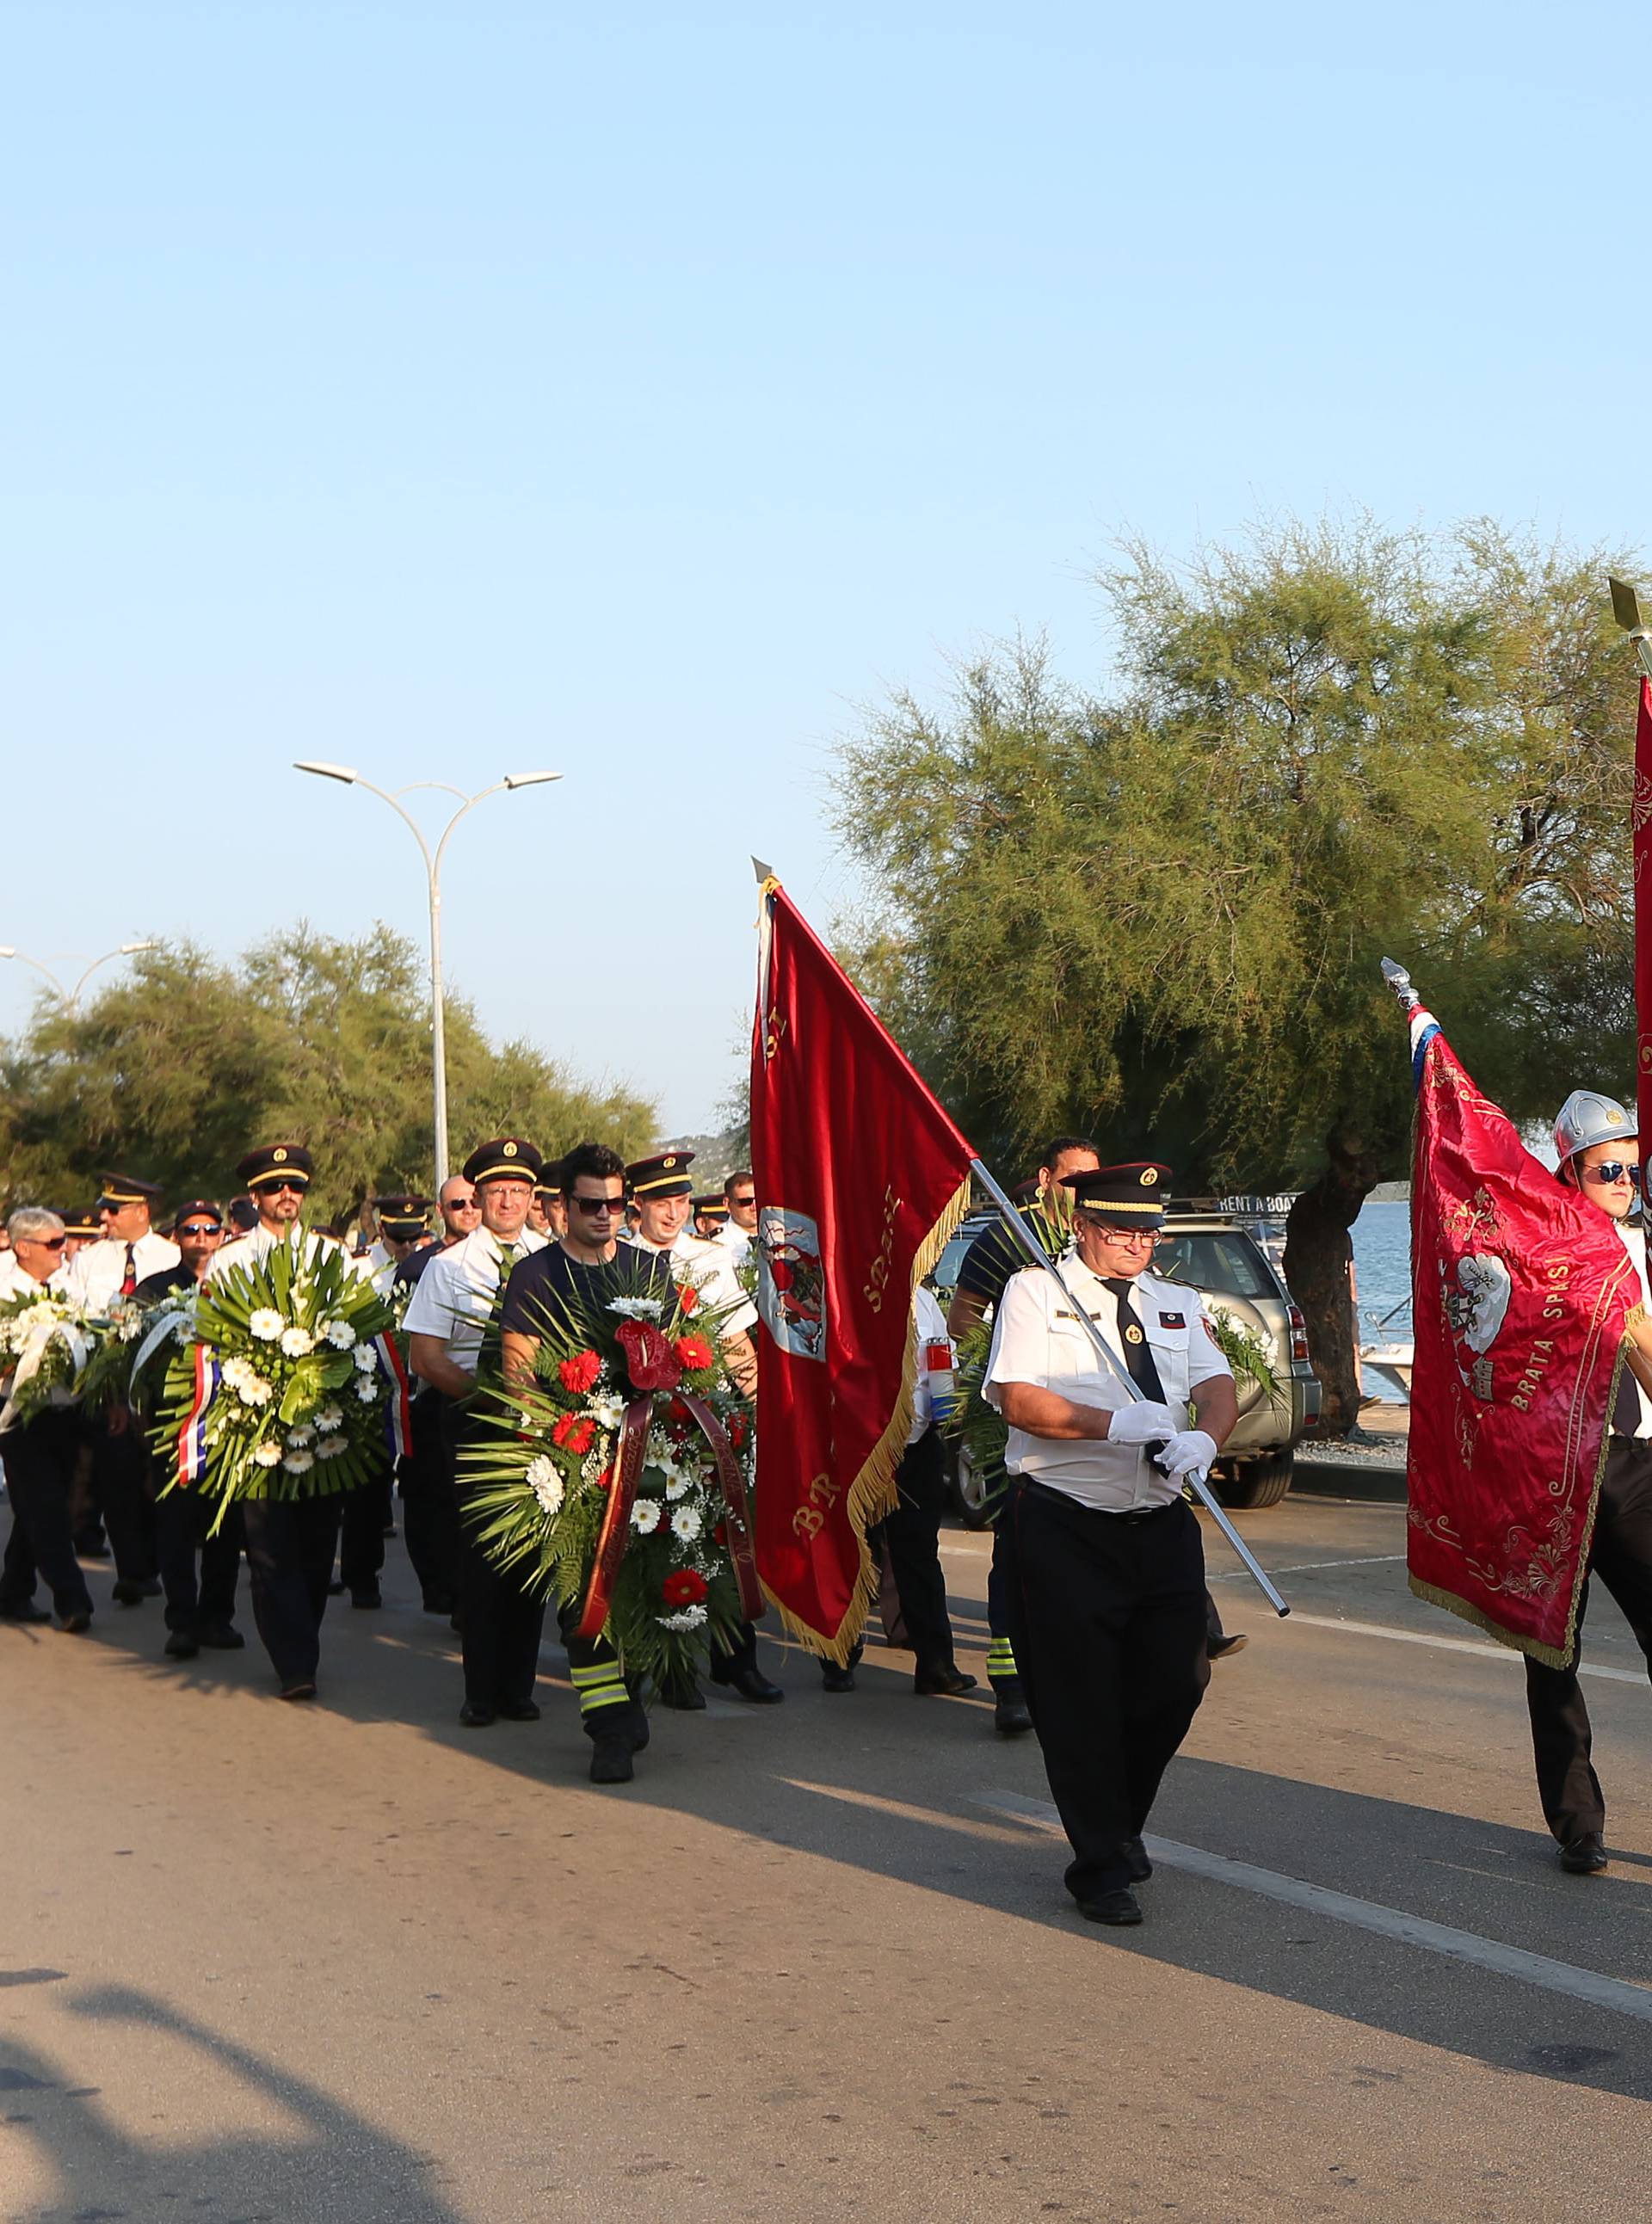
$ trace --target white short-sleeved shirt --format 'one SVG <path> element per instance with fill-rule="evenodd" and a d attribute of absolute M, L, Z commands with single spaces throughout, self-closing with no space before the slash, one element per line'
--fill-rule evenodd
<path fill-rule="evenodd" d="M 917 1442 L 934 1420 L 932 1378 L 925 1362 L 928 1347 L 944 1345 L 952 1349 L 945 1317 L 933 1291 L 921 1283 L 914 1290 L 913 1312 L 916 1349 L 916 1367 L 913 1422 L 908 1437 L 908 1447 Z"/>
<path fill-rule="evenodd" d="M 104 1238 L 83 1246 L 65 1270 L 66 1291 L 74 1303 L 91 1313 L 102 1313 L 118 1295 L 126 1276 L 128 1245 L 119 1239 Z M 131 1243 L 135 1283 L 180 1264 L 181 1254 L 178 1246 L 150 1230 Z"/>
<path fill-rule="evenodd" d="M 1079 1316 L 1081 1305 L 1123 1365 L 1124 1351 L 1116 1299 L 1104 1282 L 1072 1254 L 1060 1264 L 1063 1288 L 1047 1270 L 1029 1267 L 1011 1277 L 997 1313 L 984 1394 L 997 1406 L 998 1387 L 1011 1381 L 1053 1389 L 1074 1402 L 1113 1409 L 1127 1402 L 1122 1385 L 1104 1371 Z M 1121 1512 L 1171 1503 L 1181 1488 L 1141 1450 L 1102 1440 L 1059 1441 L 1010 1428 L 1006 1451 L 1007 1467 L 1099 1510 Z M 1204 1322 L 1197 1292 L 1144 1272 L 1132 1284 L 1131 1300 L 1153 1356 L 1168 1405 L 1180 1418 L 1193 1389 L 1231 1371 Z"/>
<path fill-rule="evenodd" d="M 725 1340 L 739 1333 L 749 1333 L 757 1324 L 757 1311 L 738 1279 L 737 1261 L 721 1239 L 703 1239 L 685 1229 L 668 1249 L 645 1241 L 635 1232 L 624 1239 L 639 1249 L 659 1256 L 664 1248 L 677 1279 L 688 1280 L 707 1305 L 721 1311 L 729 1309 L 718 1324 L 718 1337 Z"/>
<path fill-rule="evenodd" d="M 405 1332 L 441 1338 L 453 1363 L 472 1374 L 477 1373 L 485 1326 L 492 1312 L 503 1275 L 502 1240 L 482 1226 L 456 1243 L 434 1254 L 415 1284 L 402 1324 Z M 525 1226 L 513 1242 L 517 1261 L 545 1248 L 548 1240 Z"/>
<path fill-rule="evenodd" d="M 284 1233 L 273 1232 L 261 1223 L 250 1231 L 225 1241 L 207 1263 L 202 1279 L 212 1280 L 237 1267 L 261 1265 L 282 1241 L 296 1245 L 301 1238 L 303 1263 L 310 1267 L 328 1250 L 342 1251 L 343 1248 L 335 1238 L 304 1230 L 301 1221 Z"/>
<path fill-rule="evenodd" d="M 744 1264 L 750 1252 L 753 1239 L 751 1234 L 734 1223 L 731 1217 L 712 1242 L 730 1253 L 737 1267 Z"/>
<path fill-rule="evenodd" d="M 1618 1220 L 1615 1223 L 1618 1234 L 1636 1267 L 1642 1303 L 1652 1311 L 1652 1291 L 1649 1287 L 1647 1237 L 1643 1225 Z M 1639 1400 L 1640 1421 L 1634 1433 L 1639 1439 L 1652 1437 L 1652 1403 L 1645 1390 L 1626 1369 L 1625 1378 L 1635 1384 Z"/>
<path fill-rule="evenodd" d="M 41 1293 L 78 1304 L 68 1284 L 68 1268 L 60 1265 L 55 1268 L 44 1284 L 39 1283 L 22 1267 L 14 1253 L 9 1249 L 0 1254 L 0 1301 L 10 1300 L 21 1296 L 35 1297 Z"/>

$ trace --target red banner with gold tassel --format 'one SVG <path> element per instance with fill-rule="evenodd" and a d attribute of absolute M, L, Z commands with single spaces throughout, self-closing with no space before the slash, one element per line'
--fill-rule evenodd
<path fill-rule="evenodd" d="M 915 1370 L 911 1295 L 963 1216 L 969 1193 L 971 1148 L 876 1016 L 772 876 L 763 883 L 759 985 L 751 1062 L 751 1124 L 761 1323 L 755 1517 L 757 1572 L 787 1626 L 830 1658 L 845 1660 L 864 1621 L 873 1576 L 863 1532 L 893 1506 L 896 1474 L 912 1422 Z"/>

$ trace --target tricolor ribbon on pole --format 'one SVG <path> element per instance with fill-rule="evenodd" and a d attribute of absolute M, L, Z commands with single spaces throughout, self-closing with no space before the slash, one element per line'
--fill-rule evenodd
<path fill-rule="evenodd" d="M 193 1399 L 179 1431 L 177 1444 L 176 1481 L 186 1488 L 204 1481 L 208 1462 L 206 1427 L 207 1412 L 222 1381 L 220 1366 L 207 1345 L 197 1343 L 193 1352 L 194 1387 Z"/>

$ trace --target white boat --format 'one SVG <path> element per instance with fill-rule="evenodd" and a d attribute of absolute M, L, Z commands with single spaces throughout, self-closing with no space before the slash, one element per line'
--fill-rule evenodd
<path fill-rule="evenodd" d="M 1409 1331 L 1410 1301 L 1409 1297 L 1370 1324 L 1366 1338 L 1358 1348 L 1362 1370 L 1377 1369 L 1396 1383 L 1404 1399 L 1409 1401 L 1414 1360 L 1414 1339 Z"/>

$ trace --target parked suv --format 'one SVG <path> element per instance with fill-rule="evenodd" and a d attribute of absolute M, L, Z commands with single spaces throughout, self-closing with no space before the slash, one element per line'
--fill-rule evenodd
<path fill-rule="evenodd" d="M 1196 1291 L 1206 1312 L 1224 1316 L 1257 1341 L 1265 1352 L 1280 1394 L 1270 1399 L 1256 1382 L 1237 1379 L 1239 1418 L 1212 1469 L 1212 1481 L 1225 1505 L 1240 1508 L 1264 1508 L 1279 1503 L 1289 1489 L 1296 1443 L 1318 1425 L 1322 1389 L 1309 1362 L 1304 1319 L 1264 1250 L 1238 1218 L 1202 1201 L 1170 1204 L 1151 1271 Z M 982 1213 L 967 1219 L 945 1248 L 930 1279 L 943 1307 L 949 1304 L 968 1244 L 997 1216 Z M 982 1520 L 980 1494 L 955 1438 L 946 1440 L 949 1477 L 959 1513 L 969 1523 Z"/>

